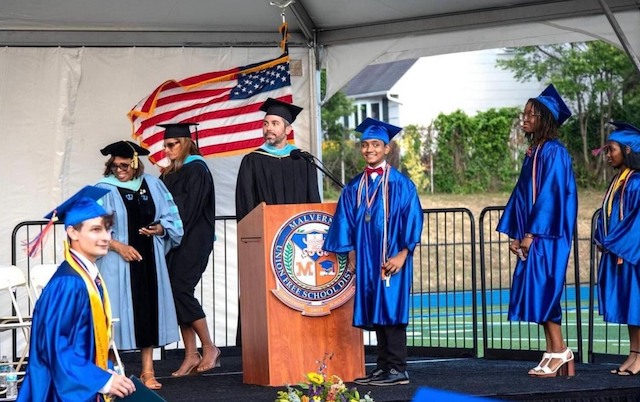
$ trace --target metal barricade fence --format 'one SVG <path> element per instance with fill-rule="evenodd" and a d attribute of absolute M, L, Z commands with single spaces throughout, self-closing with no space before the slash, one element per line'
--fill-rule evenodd
<path fill-rule="evenodd" d="M 489 358 L 524 359 L 538 360 L 545 336 L 539 325 L 507 321 L 508 296 L 516 258 L 508 252 L 509 239 L 494 230 L 504 207 L 487 207 L 481 212 L 478 228 L 472 213 L 465 208 L 425 209 L 422 239 L 414 252 L 414 277 L 408 338 L 409 354 L 415 356 L 483 356 Z M 220 346 L 232 346 L 236 344 L 239 288 L 237 269 L 237 224 L 234 216 L 218 216 L 216 220 L 216 239 L 208 267 L 195 293 L 203 305 L 214 340 Z M 564 336 L 579 358 L 582 351 L 581 297 L 578 250 L 592 239 L 578 239 L 574 246 L 567 273 L 567 282 L 562 300 Z M 63 260 L 62 241 L 66 236 L 62 225 L 57 224 L 45 248 L 37 258 L 29 260 L 21 249 L 22 243 L 33 239 L 45 225 L 47 221 L 29 221 L 18 224 L 12 234 L 12 264 L 22 268 L 28 278 L 33 265 L 47 263 L 58 263 Z M 604 354 L 620 354 L 626 347 L 610 350 L 606 341 L 620 341 L 620 327 L 603 324 L 606 329 Z M 597 258 L 592 249 L 590 278 L 593 282 L 581 293 L 590 298 L 589 310 L 594 311 L 593 291 Z M 598 321 L 590 315 L 589 353 L 599 357 L 598 340 L 592 340 L 593 320 Z M 375 345 L 375 333 L 365 332 L 365 344 Z M 182 344 L 171 344 L 167 348 L 179 348 Z M 480 262 L 480 277 L 475 273 Z M 478 312 L 478 303 L 483 308 Z M 583 283 L 589 282 L 585 276 Z"/>
<path fill-rule="evenodd" d="M 485 358 L 504 359 L 538 360 L 545 347 L 544 331 L 541 326 L 534 323 L 508 321 L 507 317 L 509 302 L 509 293 L 513 272 L 516 266 L 516 257 L 508 250 L 510 239 L 505 235 L 497 232 L 496 227 L 505 207 L 492 206 L 483 209 L 479 217 L 481 294 L 482 300 L 482 341 Z M 562 321 L 563 333 L 569 347 L 573 350 L 579 362 L 582 355 L 581 284 L 579 264 L 579 242 L 576 228 L 572 250 L 568 264 L 565 287 L 561 300 L 563 315 Z"/>
<path fill-rule="evenodd" d="M 444 209 L 423 209 L 424 219 L 421 243 L 414 250 L 414 279 L 412 288 L 410 321 L 407 334 L 410 355 L 429 356 L 478 356 L 478 345 L 476 333 L 477 322 L 476 253 L 476 226 L 472 212 L 465 208 L 448 208 Z"/>

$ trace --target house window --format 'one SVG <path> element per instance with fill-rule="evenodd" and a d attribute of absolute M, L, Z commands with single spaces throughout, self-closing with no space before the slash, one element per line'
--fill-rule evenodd
<path fill-rule="evenodd" d="M 364 121 L 366 119 L 367 115 L 367 105 L 365 104 L 361 104 L 360 107 L 360 122 Z"/>
<path fill-rule="evenodd" d="M 378 103 L 372 103 L 371 106 L 371 117 L 375 119 L 380 120 L 380 104 Z"/>

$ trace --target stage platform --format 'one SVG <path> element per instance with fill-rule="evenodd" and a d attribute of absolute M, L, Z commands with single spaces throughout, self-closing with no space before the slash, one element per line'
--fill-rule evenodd
<path fill-rule="evenodd" d="M 609 370 L 617 366 L 612 364 L 600 364 L 596 365 L 576 364 L 576 377 L 541 379 L 527 376 L 527 370 L 533 366 L 531 362 L 466 358 L 461 359 L 412 359 L 409 364 L 410 384 L 388 387 L 358 386 L 358 390 L 365 393 L 369 391 L 376 402 L 398 402 L 411 401 L 418 388 L 425 387 L 508 401 L 640 401 L 640 375 L 625 377 L 610 374 Z M 171 350 L 166 352 L 166 359 L 155 362 L 156 374 L 163 387 L 158 393 L 169 402 L 250 401 L 274 402 L 277 391 L 285 388 L 245 385 L 242 381 L 241 353 L 239 347 L 222 348 L 221 367 L 202 375 L 174 379 L 169 374 L 181 364 L 182 351 Z M 139 354 L 123 353 L 123 359 L 128 374 L 140 375 Z M 367 355 L 367 372 L 371 369 L 376 356 Z"/>

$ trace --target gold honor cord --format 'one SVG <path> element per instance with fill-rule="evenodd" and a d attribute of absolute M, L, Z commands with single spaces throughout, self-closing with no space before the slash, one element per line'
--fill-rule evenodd
<path fill-rule="evenodd" d="M 635 171 L 629 168 L 627 168 L 618 174 L 616 178 L 612 181 L 606 194 L 603 200 L 602 210 L 605 214 L 603 221 L 604 225 L 603 229 L 605 236 L 608 234 L 608 223 L 611 216 L 613 203 L 614 194 L 622 187 L 619 202 L 619 220 L 621 221 L 624 217 L 624 191 L 629 178 Z M 625 261 L 619 256 L 616 264 L 620 265 Z"/>
<path fill-rule="evenodd" d="M 96 351 L 95 364 L 101 368 L 107 371 L 108 352 L 110 343 L 111 315 L 111 309 L 107 290 L 98 272 L 98 277 L 103 285 L 104 301 L 102 300 L 95 281 L 91 278 L 86 270 L 82 266 L 81 262 L 76 259 L 70 251 L 68 242 L 64 241 L 64 253 L 65 259 L 76 272 L 78 273 L 85 283 L 89 295 L 93 324 L 93 329 Z"/>

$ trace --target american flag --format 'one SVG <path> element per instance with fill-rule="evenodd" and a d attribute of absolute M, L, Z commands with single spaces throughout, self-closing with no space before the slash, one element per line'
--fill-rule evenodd
<path fill-rule="evenodd" d="M 289 69 L 289 57 L 286 53 L 278 58 L 224 71 L 211 72 L 179 80 L 167 80 L 132 108 L 128 115 L 133 125 L 133 134 L 144 147 L 150 150 L 150 161 L 162 164 L 164 156 L 162 145 L 164 130 L 157 124 L 188 122 L 197 122 L 198 142 L 201 153 L 205 156 L 212 155 L 229 155 L 243 153 L 263 145 L 262 122 L 265 113 L 258 109 L 265 100 L 270 97 L 291 103 L 293 102 Z M 293 131 L 288 139 L 293 141 Z"/>

